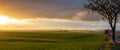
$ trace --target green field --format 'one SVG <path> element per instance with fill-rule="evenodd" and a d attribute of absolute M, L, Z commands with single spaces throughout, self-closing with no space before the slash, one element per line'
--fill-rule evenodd
<path fill-rule="evenodd" d="M 19 32 L 20 31 L 16 32 L 18 31 L 14 32 L 15 31 L 11 32 L 13 31 L 9 32 L 11 31 L 7 32 L 1 32 L 0 37 L 0 50 L 96 50 L 100 49 L 104 42 L 104 40 L 105 36 L 103 34 L 99 34 L 95 33 L 97 34 L 89 33 L 88 35 L 88 33 L 72 32 L 67 32 L 51 31 L 41 31 L 37 32 L 39 31 L 34 32 L 30 31 L 32 32 L 23 32 L 25 31 Z"/>

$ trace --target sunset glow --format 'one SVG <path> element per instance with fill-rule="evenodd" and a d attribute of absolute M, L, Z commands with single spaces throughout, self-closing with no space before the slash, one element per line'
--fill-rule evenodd
<path fill-rule="evenodd" d="M 103 16 L 102 16 L 97 13 L 92 12 L 94 13 L 92 13 L 85 9 L 83 5 L 87 3 L 87 1 L 85 0 L 29 0 L 31 1 L 27 0 L 0 0 L 0 29 L 14 30 L 18 29 L 23 30 L 57 30 L 61 29 L 66 30 L 94 30 L 105 29 L 109 28 L 109 26 L 107 22 L 102 19 Z M 118 24 L 117 28 L 120 29 L 120 25 L 118 22 L 117 26 Z"/>
<path fill-rule="evenodd" d="M 0 24 L 7 24 L 18 23 L 22 23 L 26 21 L 19 20 L 15 18 L 11 18 L 7 16 L 1 15 L 0 16 Z"/>

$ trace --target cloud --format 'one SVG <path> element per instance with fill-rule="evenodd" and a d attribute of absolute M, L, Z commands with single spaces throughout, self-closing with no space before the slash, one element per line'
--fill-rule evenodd
<path fill-rule="evenodd" d="M 74 15 L 73 18 L 75 20 L 80 20 L 80 18 L 85 17 L 87 16 L 87 12 L 81 12 L 83 11 L 76 13 L 75 17 Z"/>
<path fill-rule="evenodd" d="M 71 20 L 67 20 L 61 19 L 63 20 L 59 19 L 56 19 L 52 18 L 54 19 L 44 18 L 38 18 L 36 19 L 26 19 L 22 20 L 27 22 L 28 23 L 21 24 L 17 24 L 11 23 L 13 24 L 0 25 L 0 28 L 4 30 L 15 29 L 20 29 L 25 30 L 23 29 L 37 30 L 42 30 L 46 29 L 44 30 L 51 29 L 60 30 L 61 29 L 74 30 L 80 30 L 84 29 L 89 30 L 87 29 L 91 30 L 100 29 L 104 29 L 107 27 L 105 25 L 107 24 L 103 22 L 91 22 L 79 21 Z"/>
<path fill-rule="evenodd" d="M 81 0 L 0 0 L 0 5 L 2 8 L 0 10 L 0 14 L 7 15 L 12 16 L 10 17 L 25 18 L 39 18 L 37 17 L 42 18 L 55 18 L 66 19 L 70 19 L 78 12 L 82 10 L 80 9 L 84 6 L 82 5 L 87 1 Z"/>
<path fill-rule="evenodd" d="M 96 21 L 90 22 L 86 21 L 72 20 L 68 19 L 70 20 L 63 19 L 51 18 L 53 19 L 45 18 L 41 18 L 31 19 L 25 18 L 27 19 L 23 19 L 19 21 L 24 21 L 27 23 L 13 23 L 3 24 L 5 25 L 1 24 L 0 23 L 0 28 L 3 30 L 14 30 L 14 29 L 18 30 L 16 29 L 21 30 L 47 30 L 51 29 L 58 30 L 64 29 L 69 30 L 97 30 L 109 28 L 111 27 L 107 24 L 109 23 L 105 23 L 104 21 L 98 21 L 100 22 Z M 117 28 L 117 29 L 120 28 L 118 25 Z M 120 24 L 116 24 L 119 25 L 120 25 Z"/>
<path fill-rule="evenodd" d="M 92 13 L 87 11 L 81 11 L 77 13 L 76 12 L 76 16 L 75 14 L 72 19 L 76 20 L 89 21 L 101 21 L 102 20 L 102 16 L 97 13 L 92 12 L 94 13 Z"/>
<path fill-rule="evenodd" d="M 76 20 L 91 21 L 100 21 L 102 17 L 100 17 L 102 16 L 95 13 L 91 14 L 93 13 L 90 14 L 92 15 L 88 14 L 89 13 L 85 10 L 83 10 L 84 4 L 88 3 L 87 2 L 87 0 L 0 0 L 0 7 L 3 7 L 1 8 L 0 9 L 0 14 L 7 15 L 12 17 L 21 18 L 46 18 L 53 19 L 51 18 L 64 19 L 69 19 L 74 20 L 72 19 Z"/>

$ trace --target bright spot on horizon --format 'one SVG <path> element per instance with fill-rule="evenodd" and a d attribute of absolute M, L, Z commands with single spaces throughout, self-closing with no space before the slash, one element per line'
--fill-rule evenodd
<path fill-rule="evenodd" d="M 11 18 L 8 16 L 0 15 L 0 24 L 6 24 L 19 23 L 24 23 L 26 22 L 15 18 Z"/>

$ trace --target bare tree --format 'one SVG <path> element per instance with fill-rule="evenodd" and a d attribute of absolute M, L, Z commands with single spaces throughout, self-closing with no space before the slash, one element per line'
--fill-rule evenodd
<path fill-rule="evenodd" d="M 84 6 L 86 7 L 84 8 L 86 8 L 93 11 L 98 13 L 99 14 L 103 16 L 103 18 L 107 20 L 111 28 L 112 32 L 112 38 L 113 42 L 117 43 L 116 42 L 116 26 L 117 20 L 119 16 L 120 12 L 120 0 L 88 0 L 88 4 Z"/>

